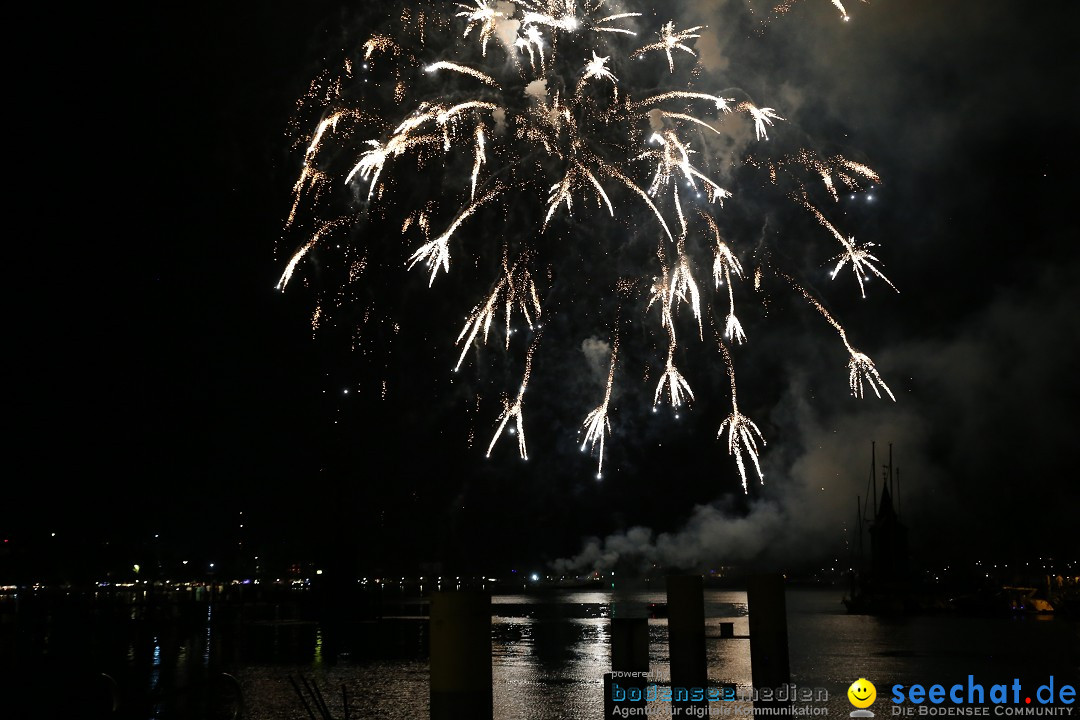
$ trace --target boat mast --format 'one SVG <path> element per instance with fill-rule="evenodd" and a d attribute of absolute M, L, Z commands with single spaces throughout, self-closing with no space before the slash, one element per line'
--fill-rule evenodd
<path fill-rule="evenodd" d="M 857 495 L 857 511 L 858 541 L 858 561 L 859 567 L 861 570 L 863 563 L 863 528 L 862 505 L 861 497 Z"/>
<path fill-rule="evenodd" d="M 871 480 L 873 487 L 873 503 L 872 508 L 874 516 L 876 517 L 877 511 L 877 501 L 876 478 L 876 442 L 872 440 L 871 478 Z"/>
<path fill-rule="evenodd" d="M 900 482 L 900 469 L 901 468 L 897 467 L 896 472 L 896 493 L 894 499 L 896 506 L 897 519 L 900 520 L 901 519 L 900 510 L 900 500 L 899 496 Z"/>
<path fill-rule="evenodd" d="M 889 446 L 888 477 L 888 486 L 890 494 L 894 496 L 893 479 L 893 469 L 892 448 L 892 444 L 890 441 Z"/>

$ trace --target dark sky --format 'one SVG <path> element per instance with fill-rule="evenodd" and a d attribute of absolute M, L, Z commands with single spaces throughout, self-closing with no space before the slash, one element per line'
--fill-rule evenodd
<path fill-rule="evenodd" d="M 844 352 L 833 331 L 792 294 L 772 300 L 770 319 L 748 327 L 739 406 L 763 428 L 765 487 L 752 482 L 746 496 L 716 431 L 728 401 L 718 355 L 697 365 L 699 400 L 679 420 L 650 418 L 651 387 L 630 376 L 617 398 L 603 482 L 594 480 L 595 460 L 577 451 L 576 429 L 602 386 L 561 372 L 562 362 L 586 366 L 580 327 L 553 324 L 544 340 L 556 359 L 541 368 L 525 415 L 531 460 L 519 461 L 512 437 L 483 458 L 499 409 L 490 395 L 477 406 L 474 393 L 518 380 L 471 366 L 449 380 L 458 318 L 476 301 L 460 281 L 431 289 L 418 272 L 373 281 L 387 325 L 366 332 L 358 350 L 348 348 L 361 311 L 348 304 L 312 336 L 313 296 L 333 268 L 307 267 L 312 289 L 278 294 L 273 287 L 299 237 L 282 230 L 300 160 L 287 125 L 311 78 L 370 33 L 359 13 L 329 3 L 156 6 L 133 15 L 85 18 L 59 35 L 43 32 L 16 81 L 11 177 L 17 187 L 9 269 L 11 455 L 0 534 L 30 544 L 50 534 L 141 547 L 159 533 L 174 553 L 214 555 L 239 539 L 283 558 L 307 556 L 341 539 L 359 547 L 363 567 L 409 568 L 429 560 L 464 568 L 536 567 L 585 553 L 559 567 L 607 567 L 618 557 L 692 566 L 770 558 L 783 563 L 826 556 L 840 547 L 868 478 L 871 441 L 883 452 L 890 441 L 902 474 L 903 509 L 922 560 L 945 547 L 963 557 L 1077 554 L 1071 523 L 1080 499 L 1069 455 L 1076 428 L 1078 308 L 1074 167 L 1077 131 L 1073 3 L 992 0 L 852 2 L 847 24 L 825 0 L 805 0 L 761 33 L 741 1 L 703 0 L 678 6 L 677 26 L 709 25 L 698 45 L 706 74 L 746 90 L 785 116 L 772 137 L 804 133 L 823 149 L 867 161 L 883 176 L 880 188 L 830 208 L 831 217 L 875 248 L 899 295 L 877 281 L 863 301 L 849 272 L 827 287 L 830 306 L 895 391 L 897 403 L 848 396 Z M 777 246 L 826 288 L 830 237 L 794 211 L 769 217 Z"/>

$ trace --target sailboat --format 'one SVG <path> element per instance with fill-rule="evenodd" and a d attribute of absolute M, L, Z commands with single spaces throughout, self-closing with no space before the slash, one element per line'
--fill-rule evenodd
<path fill-rule="evenodd" d="M 894 473 L 892 446 L 890 442 L 888 464 L 882 467 L 882 492 L 879 500 L 877 490 L 876 443 L 872 443 L 870 473 L 867 490 L 867 500 L 873 499 L 868 513 L 862 496 L 857 496 L 858 559 L 851 570 L 849 590 L 842 600 L 849 613 L 864 614 L 902 614 L 918 609 L 910 584 L 907 528 L 901 521 L 898 498 L 899 480 L 899 469 Z M 870 543 L 870 558 L 867 564 L 863 551 L 863 536 L 868 534 Z"/>

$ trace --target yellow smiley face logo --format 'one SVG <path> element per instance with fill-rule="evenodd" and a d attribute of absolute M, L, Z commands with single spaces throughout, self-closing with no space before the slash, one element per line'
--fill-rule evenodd
<path fill-rule="evenodd" d="M 860 678 L 851 684 L 848 690 L 848 696 L 849 700 L 853 706 L 860 709 L 864 709 L 873 704 L 876 698 L 876 688 L 872 683 L 864 678 Z"/>

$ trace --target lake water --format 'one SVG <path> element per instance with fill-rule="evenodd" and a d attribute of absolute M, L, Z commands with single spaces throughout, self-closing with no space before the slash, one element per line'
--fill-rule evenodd
<path fill-rule="evenodd" d="M 345 718 L 341 703 L 348 698 L 350 718 L 415 719 L 428 717 L 427 622 L 404 616 L 417 609 L 404 600 L 381 620 L 335 624 L 322 621 L 290 603 L 237 606 L 192 602 L 149 608 L 132 603 L 21 599 L 0 599 L 0 656 L 5 707 L 27 706 L 27 715 L 0 713 L 4 717 L 88 717 L 92 707 L 106 717 L 175 719 L 229 717 L 242 696 L 242 717 L 251 720 L 291 720 L 309 717 L 301 701 L 305 683 L 319 689 L 333 718 Z M 847 614 L 840 601 L 842 589 L 788 589 L 786 595 L 792 682 L 803 688 L 826 688 L 829 717 L 848 716 L 847 687 L 860 676 L 874 681 L 880 695 L 873 709 L 885 716 L 892 684 L 966 684 L 969 674 L 986 687 L 1018 678 L 1028 694 L 1053 676 L 1056 684 L 1080 685 L 1080 624 L 1075 619 L 1028 615 L 981 617 L 939 615 L 887 618 Z M 599 719 L 603 714 L 603 674 L 610 669 L 609 621 L 613 601 L 641 605 L 665 600 L 664 593 L 561 592 L 494 596 L 492 625 L 494 717 L 498 720 Z M 709 680 L 748 688 L 751 684 L 746 593 L 740 590 L 705 590 Z M 649 620 L 650 672 L 661 680 L 668 677 L 667 620 L 661 617 Z M 671 717 L 665 703 L 650 704 L 650 718 Z M 720 638 L 720 623 L 733 622 L 736 638 Z M 114 695 L 121 703 L 114 713 L 103 709 Z"/>

